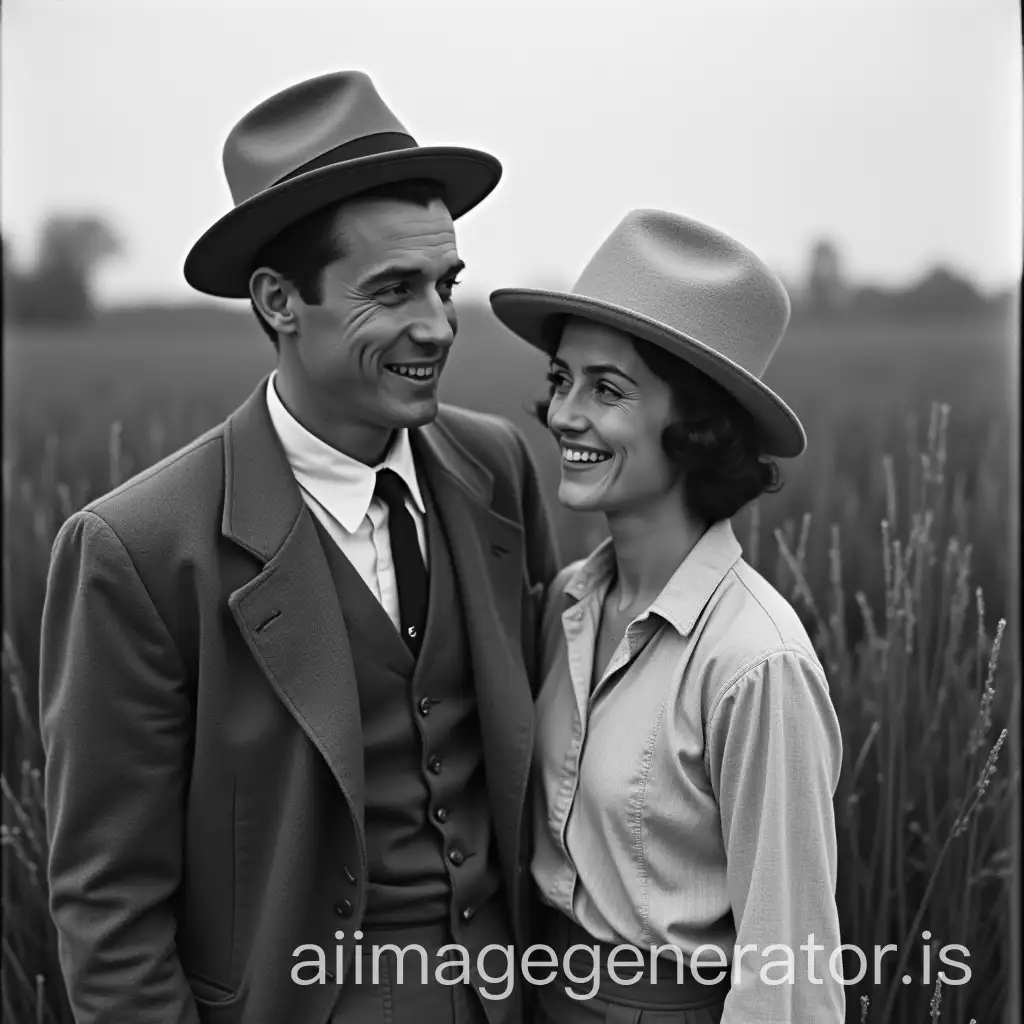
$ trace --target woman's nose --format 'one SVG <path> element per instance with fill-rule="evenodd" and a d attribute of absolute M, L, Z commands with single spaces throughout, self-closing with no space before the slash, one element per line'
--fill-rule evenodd
<path fill-rule="evenodd" d="M 548 425 L 551 430 L 577 433 L 584 431 L 588 425 L 585 417 L 572 391 L 565 395 L 555 395 L 550 402 L 548 414 Z"/>

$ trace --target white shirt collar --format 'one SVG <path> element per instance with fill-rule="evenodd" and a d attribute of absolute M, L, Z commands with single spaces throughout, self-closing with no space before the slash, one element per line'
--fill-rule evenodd
<path fill-rule="evenodd" d="M 374 492 L 377 470 L 390 468 L 404 481 L 415 504 L 421 514 L 425 514 L 425 507 L 418 483 L 408 431 L 404 428 L 398 431 L 385 459 L 378 466 L 370 467 L 335 449 L 311 433 L 287 410 L 276 391 L 274 371 L 268 380 L 266 398 L 271 420 L 284 448 L 286 456 L 299 485 L 313 497 L 350 533 L 354 533 L 367 514 Z"/>

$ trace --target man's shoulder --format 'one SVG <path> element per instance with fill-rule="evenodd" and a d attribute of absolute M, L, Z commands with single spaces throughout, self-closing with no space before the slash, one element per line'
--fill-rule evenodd
<path fill-rule="evenodd" d="M 440 404 L 436 424 L 480 462 L 493 472 L 508 463 L 509 457 L 518 465 L 526 448 L 525 441 L 518 427 L 505 417 L 447 404 Z"/>
<path fill-rule="evenodd" d="M 95 514 L 116 529 L 118 525 L 146 524 L 152 527 L 161 522 L 173 522 L 195 518 L 208 506 L 212 508 L 221 506 L 224 477 L 224 439 L 225 425 L 221 423 L 88 503 L 82 511 Z"/>
<path fill-rule="evenodd" d="M 483 435 L 490 440 L 508 443 L 515 439 L 519 429 L 506 417 L 441 402 L 439 406 L 437 422 L 461 440 L 474 438 Z"/>

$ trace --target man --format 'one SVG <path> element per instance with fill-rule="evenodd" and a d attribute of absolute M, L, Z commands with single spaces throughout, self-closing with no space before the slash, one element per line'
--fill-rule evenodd
<path fill-rule="evenodd" d="M 523 1020 L 522 985 L 504 998 L 505 959 L 478 957 L 487 944 L 526 945 L 529 840 L 524 815 L 533 732 L 534 632 L 544 590 L 559 565 L 534 466 L 519 432 L 504 420 L 438 405 L 437 385 L 457 329 L 451 294 L 461 267 L 452 223 L 494 189 L 502 170 L 493 157 L 466 149 L 418 147 L 361 73 L 345 72 L 306 81 L 263 102 L 237 124 L 225 144 L 224 167 L 236 205 L 196 243 L 185 264 L 186 279 L 202 293 L 247 299 L 277 348 L 277 369 L 225 423 L 68 519 L 55 542 L 42 631 L 41 716 L 45 746 L 51 904 L 70 1001 L 79 1022 L 172 1022 L 464 1024 Z"/>

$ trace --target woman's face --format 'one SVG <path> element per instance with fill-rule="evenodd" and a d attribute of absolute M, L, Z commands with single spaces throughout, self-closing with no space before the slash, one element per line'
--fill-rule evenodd
<path fill-rule="evenodd" d="M 679 472 L 662 449 L 662 432 L 676 416 L 669 386 L 653 374 L 639 355 L 630 336 L 612 328 L 574 317 L 567 324 L 550 368 L 553 393 L 548 412 L 548 426 L 560 443 L 562 456 L 559 502 L 573 510 L 609 513 L 636 511 L 663 499 L 678 488 Z"/>

